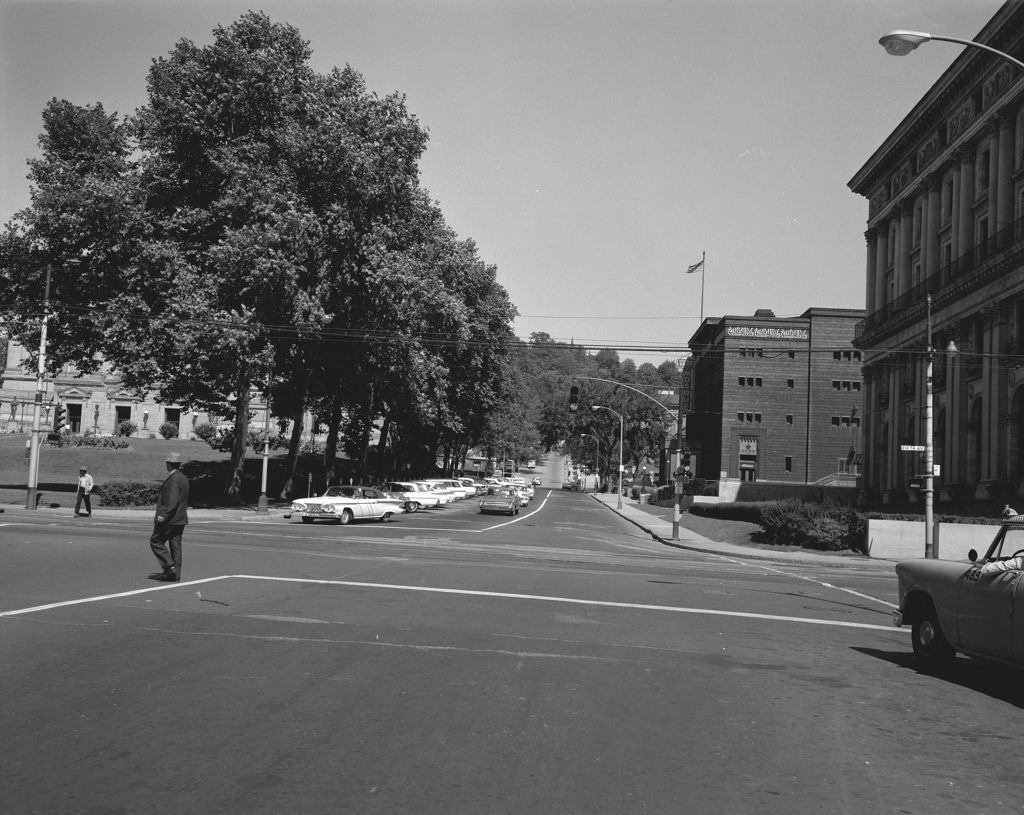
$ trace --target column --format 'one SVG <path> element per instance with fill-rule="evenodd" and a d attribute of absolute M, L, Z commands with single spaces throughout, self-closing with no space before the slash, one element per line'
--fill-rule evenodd
<path fill-rule="evenodd" d="M 940 264 L 939 235 L 941 220 L 941 190 L 942 178 L 938 175 L 932 175 L 927 181 L 926 215 L 922 238 L 922 253 L 924 258 L 923 273 L 926 279 L 931 277 L 937 273 Z"/>
<path fill-rule="evenodd" d="M 955 242 L 953 254 L 955 260 L 965 254 L 974 245 L 973 236 L 974 162 L 974 151 L 965 147 L 959 154 L 959 199 L 954 226 Z"/>
<path fill-rule="evenodd" d="M 876 232 L 875 301 L 873 310 L 877 311 L 885 305 L 887 298 L 885 279 L 887 268 L 888 223 L 882 222 L 875 227 Z"/>
<path fill-rule="evenodd" d="M 868 321 L 875 309 L 877 286 L 876 276 L 877 272 L 877 254 L 875 244 L 877 240 L 877 229 L 871 228 L 864 232 L 866 244 L 866 282 L 865 305 Z"/>
<path fill-rule="evenodd" d="M 1000 115 L 998 126 L 998 158 L 995 177 L 995 209 L 993 219 L 996 223 L 997 231 L 1009 226 L 1013 219 L 1013 199 L 1012 186 L 1014 135 L 1011 118 L 1005 115 Z"/>
<path fill-rule="evenodd" d="M 895 294 L 898 297 L 906 293 L 911 287 L 911 267 L 913 220 L 913 200 L 900 206 L 897 233 L 897 252 L 895 258 L 896 290 Z"/>

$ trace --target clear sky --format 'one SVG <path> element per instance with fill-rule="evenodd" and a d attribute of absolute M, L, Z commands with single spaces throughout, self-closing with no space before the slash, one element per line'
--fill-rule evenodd
<path fill-rule="evenodd" d="M 706 252 L 703 315 L 748 314 L 761 307 L 789 317 L 812 307 L 864 308 L 866 205 L 845 184 L 962 50 L 951 43 L 928 43 L 904 59 L 891 57 L 876 43 L 880 34 L 898 27 L 972 39 L 1002 4 L 986 0 L 267 0 L 0 0 L 0 220 L 29 204 L 26 159 L 37 155 L 42 107 L 53 96 L 128 114 L 145 102 L 145 80 L 151 59 L 166 54 L 181 37 L 208 44 L 215 25 L 228 25 L 251 7 L 296 26 L 311 45 L 316 70 L 351 64 L 381 96 L 398 90 L 430 136 L 420 178 L 460 237 L 476 240 L 483 260 L 494 265 L 520 314 L 515 327 L 521 338 L 542 330 L 559 340 L 617 349 L 638 363 L 676 359 L 700 322 L 702 276 L 684 272 Z M 663 353 L 635 353 L 641 345 L 666 346 Z"/>

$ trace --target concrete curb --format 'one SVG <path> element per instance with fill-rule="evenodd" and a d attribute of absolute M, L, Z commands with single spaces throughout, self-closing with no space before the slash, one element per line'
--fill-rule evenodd
<path fill-rule="evenodd" d="M 596 494 L 591 494 L 593 499 L 644 531 L 661 544 L 669 547 L 707 554 L 751 560 L 760 560 L 793 565 L 824 565 L 840 568 L 872 566 L 887 570 L 892 568 L 892 562 L 875 559 L 856 553 L 840 554 L 819 554 L 805 551 L 775 552 L 744 547 L 736 544 L 717 542 L 687 530 L 685 539 L 675 540 L 671 539 L 671 525 L 665 523 L 655 516 L 625 503 L 621 511 L 614 506 L 614 495 L 607 500 Z M 680 527 L 680 536 L 685 533 Z"/>

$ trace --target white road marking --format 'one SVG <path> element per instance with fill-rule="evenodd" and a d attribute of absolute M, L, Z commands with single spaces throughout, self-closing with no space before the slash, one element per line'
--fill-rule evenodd
<path fill-rule="evenodd" d="M 715 553 L 703 552 L 703 553 L 750 569 L 761 569 L 790 578 L 801 580 L 819 585 L 825 588 L 842 592 L 892 608 L 898 608 L 898 604 L 853 590 L 825 582 L 821 580 L 765 565 L 762 561 L 745 561 L 741 559 Z"/>
<path fill-rule="evenodd" d="M 162 585 L 120 593 L 70 600 L 21 609 L 0 612 L 0 617 L 13 616 L 58 608 L 131 596 L 182 587 L 223 580 L 227 576 L 220 576 L 177 583 L 166 583 Z"/>
<path fill-rule="evenodd" d="M 504 527 L 513 524 L 531 517 L 542 510 L 550 497 L 550 493 L 546 496 L 538 507 L 534 510 L 526 514 L 503 523 L 483 528 L 480 532 L 485 532 Z"/>
<path fill-rule="evenodd" d="M 238 574 L 214 577 L 114 594 L 72 600 L 4 612 L 0 612 L 0 617 L 14 616 L 63 607 L 126 597 L 185 586 L 231 579 L 255 580 L 378 589 L 505 599 L 531 600 L 576 605 L 616 608 L 643 611 L 653 611 L 742 618 L 893 632 L 895 628 L 891 626 L 758 613 L 595 600 L 577 598 L 432 587 L 320 579 L 298 578 Z"/>

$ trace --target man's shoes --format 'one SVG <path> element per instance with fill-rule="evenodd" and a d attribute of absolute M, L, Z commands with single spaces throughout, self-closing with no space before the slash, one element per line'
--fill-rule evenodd
<path fill-rule="evenodd" d="M 172 570 L 173 571 L 166 572 L 160 577 L 156 579 L 163 582 L 180 582 L 180 574 Z"/>

